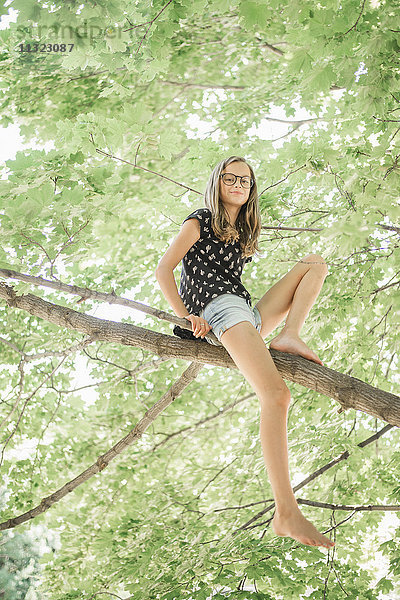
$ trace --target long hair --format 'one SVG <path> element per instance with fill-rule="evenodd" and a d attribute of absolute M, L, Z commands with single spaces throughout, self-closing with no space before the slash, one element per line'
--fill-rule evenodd
<path fill-rule="evenodd" d="M 240 245 L 243 257 L 248 257 L 253 255 L 255 251 L 259 251 L 258 240 L 261 229 L 261 218 L 258 199 L 256 179 L 252 168 L 243 157 L 235 156 L 231 156 L 221 161 L 216 165 L 211 174 L 207 183 L 204 195 L 205 206 L 210 209 L 212 216 L 212 227 L 217 238 L 226 243 L 239 240 Z M 240 161 L 248 165 L 253 181 L 247 202 L 241 207 L 234 226 L 230 224 L 226 210 L 220 198 L 219 191 L 220 173 L 231 163 Z"/>

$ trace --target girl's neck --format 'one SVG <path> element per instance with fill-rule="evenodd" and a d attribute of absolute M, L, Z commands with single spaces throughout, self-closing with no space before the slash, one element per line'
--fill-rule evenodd
<path fill-rule="evenodd" d="M 227 218 L 231 226 L 235 227 L 235 225 L 240 209 L 240 208 L 235 211 L 235 209 L 229 209 L 225 208 L 227 214 Z"/>

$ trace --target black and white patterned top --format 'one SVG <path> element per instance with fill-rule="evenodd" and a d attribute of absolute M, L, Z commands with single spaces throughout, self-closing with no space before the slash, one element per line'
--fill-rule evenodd
<path fill-rule="evenodd" d="M 230 293 L 244 298 L 251 309 L 252 305 L 251 296 L 241 282 L 241 276 L 244 264 L 251 261 L 252 257 L 242 257 L 239 241 L 227 243 L 220 240 L 215 236 L 211 223 L 211 211 L 205 206 L 194 211 L 184 219 L 183 223 L 190 218 L 196 218 L 200 224 L 200 238 L 188 251 L 182 260 L 179 294 L 190 314 L 199 315 L 202 309 L 213 299 L 225 293 Z M 195 340 L 202 339 L 194 337 L 191 331 L 183 329 L 176 325 L 173 331 L 177 336 Z"/>

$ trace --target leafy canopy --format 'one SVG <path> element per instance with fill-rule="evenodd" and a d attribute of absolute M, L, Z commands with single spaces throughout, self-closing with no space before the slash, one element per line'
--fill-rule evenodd
<path fill-rule="evenodd" d="M 329 367 L 394 393 L 398 385 L 399 313 L 399 127 L 398 7 L 388 1 L 214 0 L 51 2 L 13 0 L 7 7 L 18 11 L 17 21 L 0 32 L 2 68 L 0 125 L 18 124 L 26 147 L 4 165 L 0 189 L 0 267 L 118 294 L 172 312 L 155 279 L 154 269 L 188 213 L 199 205 L 211 169 L 223 158 L 236 153 L 246 157 L 256 172 L 264 230 L 261 237 L 262 256 L 248 265 L 242 279 L 255 302 L 302 257 L 312 252 L 323 255 L 330 272 L 301 334 Z M 39 590 L 54 600 L 87 599 L 99 591 L 165 600 L 224 598 L 282 598 L 344 598 L 394 598 L 399 581 L 399 530 L 396 517 L 389 533 L 382 534 L 383 511 L 341 511 L 309 505 L 301 509 L 321 531 L 331 528 L 337 546 L 328 561 L 320 550 L 275 537 L 264 519 L 235 536 L 231 534 L 273 498 L 259 446 L 259 403 L 238 371 L 206 367 L 137 442 L 102 471 L 35 520 L 59 536 L 60 549 L 43 555 Z M 151 352 L 99 341 L 66 355 L 65 351 L 82 341 L 83 336 L 1 303 L 2 467 L 10 500 L 2 510 L 3 521 L 29 509 L 84 470 L 135 425 L 187 366 L 184 360 L 166 360 L 154 366 Z M 293 383 L 288 427 L 291 473 L 293 485 L 347 449 L 350 457 L 317 478 L 296 497 L 345 506 L 399 504 L 400 491 L 396 429 L 361 449 L 357 446 L 385 425 L 358 411 L 337 412 L 337 403 Z M 58 304 L 77 308 L 72 297 L 19 282 L 13 285 L 18 294 L 32 292 Z M 66 44 L 66 51 L 20 52 L 26 44 Z M 260 125 L 274 121 L 277 107 L 281 116 L 279 135 L 261 135 Z M 171 335 L 171 324 L 146 317 L 141 326 Z M 97 313 L 98 304 L 88 300 L 78 305 L 80 311 Z M 17 451 L 29 444 L 23 459 Z M 116 317 L 133 323 L 133 315 Z"/>

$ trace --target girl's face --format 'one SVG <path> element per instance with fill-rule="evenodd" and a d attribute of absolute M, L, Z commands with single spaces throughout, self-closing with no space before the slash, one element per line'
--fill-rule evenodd
<path fill-rule="evenodd" d="M 246 203 L 249 197 L 250 192 L 250 188 L 246 188 L 242 187 L 240 177 L 251 178 L 251 173 L 247 164 L 238 161 L 230 163 L 226 168 L 224 168 L 221 174 L 227 173 L 239 176 L 232 185 L 226 185 L 220 176 L 219 187 L 220 197 L 223 203 L 226 207 L 240 209 L 240 207 Z"/>

